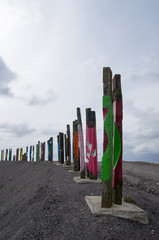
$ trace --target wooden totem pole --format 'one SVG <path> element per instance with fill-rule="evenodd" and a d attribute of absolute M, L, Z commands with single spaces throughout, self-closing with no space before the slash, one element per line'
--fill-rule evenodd
<path fill-rule="evenodd" d="M 47 140 L 48 152 L 48 161 L 50 161 L 50 140 L 51 139 Z"/>
<path fill-rule="evenodd" d="M 86 111 L 86 165 L 87 177 L 89 177 L 89 164 L 90 152 L 88 147 L 89 145 L 89 141 L 88 126 L 88 112 L 92 111 L 91 110 L 91 108 L 87 108 Z"/>
<path fill-rule="evenodd" d="M 74 171 L 80 171 L 80 161 L 79 152 L 79 148 L 78 133 L 78 121 L 76 120 L 74 121 L 73 122 L 73 159 L 74 167 Z"/>
<path fill-rule="evenodd" d="M 11 161 L 12 157 L 12 149 L 9 149 L 9 161 Z"/>
<path fill-rule="evenodd" d="M 19 149 L 20 148 L 16 149 L 16 161 L 19 161 Z"/>
<path fill-rule="evenodd" d="M 61 131 L 59 134 L 59 138 L 60 152 L 60 163 L 63 164 L 64 162 L 64 135 Z"/>
<path fill-rule="evenodd" d="M 6 149 L 5 161 L 9 160 L 8 159 L 8 149 Z"/>
<path fill-rule="evenodd" d="M 89 178 L 92 179 L 97 179 L 97 145 L 96 128 L 96 120 L 95 111 L 89 111 L 88 114 L 87 118 L 88 122 L 87 121 L 88 129 L 88 140 L 87 142 L 88 152 L 87 154 L 89 158 Z"/>
<path fill-rule="evenodd" d="M 58 158 L 58 162 L 60 162 L 60 150 L 59 139 L 59 135 L 57 135 L 57 144 Z"/>
<path fill-rule="evenodd" d="M 103 110 L 104 130 L 103 153 L 102 164 L 102 201 L 101 206 L 105 208 L 110 208 L 112 205 L 112 181 L 113 161 L 113 116 L 112 95 L 112 72 L 111 70 L 108 66 L 107 68 L 103 68 Z"/>
<path fill-rule="evenodd" d="M 70 131 L 70 125 L 66 124 L 68 125 L 65 127 L 67 127 L 66 136 L 65 142 L 66 142 L 65 148 L 66 154 L 66 165 L 69 165 L 70 167 L 71 163 L 71 146 Z"/>
<path fill-rule="evenodd" d="M 28 161 L 28 145 L 26 148 L 26 161 Z"/>
<path fill-rule="evenodd" d="M 115 75 L 113 79 L 113 103 L 114 123 L 114 156 L 113 173 L 113 177 L 114 201 L 115 204 L 122 204 L 122 121 L 123 117 L 122 102 L 121 80 L 120 75 Z"/>
<path fill-rule="evenodd" d="M 39 161 L 39 144 L 36 144 L 36 161 Z"/>
<path fill-rule="evenodd" d="M 52 161 L 53 161 L 53 137 L 50 137 L 49 142 L 49 159 L 47 160 Z"/>
<path fill-rule="evenodd" d="M 23 148 L 20 148 L 20 161 L 24 160 L 23 159 Z"/>
<path fill-rule="evenodd" d="M 82 124 L 81 115 L 80 108 L 77 108 L 77 112 L 78 126 L 78 137 L 79 141 L 80 157 L 80 170 L 81 178 L 85 178 L 85 165 L 84 150 L 84 144 L 83 133 Z"/>
<path fill-rule="evenodd" d="M 4 150 L 1 150 L 1 161 L 4 161 Z"/>
<path fill-rule="evenodd" d="M 102 180 L 103 184 L 102 197 L 102 207 L 109 208 L 112 206 L 113 202 L 116 204 L 122 204 L 122 99 L 121 88 L 120 75 L 115 75 L 113 81 L 113 94 L 112 91 L 112 73 L 110 67 L 106 68 L 103 68 L 103 88 L 104 92 L 103 101 L 103 108 L 104 130 L 103 152 L 102 165 Z"/>

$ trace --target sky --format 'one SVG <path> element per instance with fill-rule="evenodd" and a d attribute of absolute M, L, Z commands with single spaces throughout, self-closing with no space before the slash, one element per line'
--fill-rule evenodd
<path fill-rule="evenodd" d="M 24 147 L 34 145 L 39 141 L 45 142 L 52 136 L 54 140 L 54 159 L 57 160 L 57 133 L 66 131 L 66 124 L 70 124 L 72 137 L 72 121 L 77 119 L 76 108 L 80 107 L 82 116 L 83 132 L 85 137 L 86 122 L 85 109 L 89 107 L 96 111 L 98 152 L 98 160 L 102 161 L 103 143 L 103 127 L 102 98 L 103 92 L 102 77 L 103 67 L 110 67 L 113 74 L 121 74 L 121 78 L 123 98 L 123 160 L 130 161 L 138 161 L 159 162 L 159 92 L 159 19 L 158 15 L 159 9 L 159 0 L 153 0 L 52 0 L 0 0 L 0 107 L 1 111 L 0 126 L 0 149 Z"/>

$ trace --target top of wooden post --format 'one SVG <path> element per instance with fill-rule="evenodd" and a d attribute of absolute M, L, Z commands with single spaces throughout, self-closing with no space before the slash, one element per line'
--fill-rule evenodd
<path fill-rule="evenodd" d="M 121 78 L 120 74 L 115 74 L 114 78 L 113 79 L 113 101 L 122 99 L 122 95 L 121 84 Z"/>
<path fill-rule="evenodd" d="M 112 96 L 112 72 L 110 68 L 111 67 L 104 67 L 103 70 L 103 95 L 107 95 Z"/>
<path fill-rule="evenodd" d="M 77 114 L 78 124 L 82 124 L 81 115 L 80 108 L 77 108 Z"/>

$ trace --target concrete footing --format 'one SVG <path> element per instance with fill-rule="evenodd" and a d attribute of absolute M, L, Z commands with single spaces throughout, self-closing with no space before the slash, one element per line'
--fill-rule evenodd
<path fill-rule="evenodd" d="M 74 173 L 76 172 L 72 169 L 68 170 L 69 173 Z"/>
<path fill-rule="evenodd" d="M 92 213 L 96 215 L 111 215 L 113 216 L 125 218 L 140 222 L 140 223 L 144 224 L 148 224 L 149 222 L 148 213 L 143 210 L 135 205 L 136 204 L 128 203 L 123 200 L 122 205 L 120 205 L 112 204 L 114 205 L 110 208 L 101 208 L 101 196 L 86 196 L 85 199 Z"/>
<path fill-rule="evenodd" d="M 73 181 L 75 181 L 77 183 L 81 184 L 94 183 L 101 183 L 101 179 L 91 179 L 87 178 L 83 179 L 78 176 L 77 177 L 73 177 Z"/>
<path fill-rule="evenodd" d="M 68 165 L 64 164 L 63 166 L 62 164 L 62 167 L 67 168 L 72 168 L 74 166 L 72 165 Z"/>

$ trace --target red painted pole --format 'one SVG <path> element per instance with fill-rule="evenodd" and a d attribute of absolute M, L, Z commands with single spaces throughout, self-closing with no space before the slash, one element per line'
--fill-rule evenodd
<path fill-rule="evenodd" d="M 96 122 L 95 111 L 89 111 L 88 114 L 88 136 L 89 141 L 88 144 L 90 158 L 89 156 L 89 178 L 92 179 L 97 179 L 97 146 L 96 129 Z"/>
<path fill-rule="evenodd" d="M 88 130 L 89 132 L 88 127 L 88 112 L 92 111 L 91 110 L 91 108 L 87 108 L 86 111 L 86 165 L 87 177 L 89 177 L 89 161 L 90 157 L 89 144 L 89 137 Z"/>

